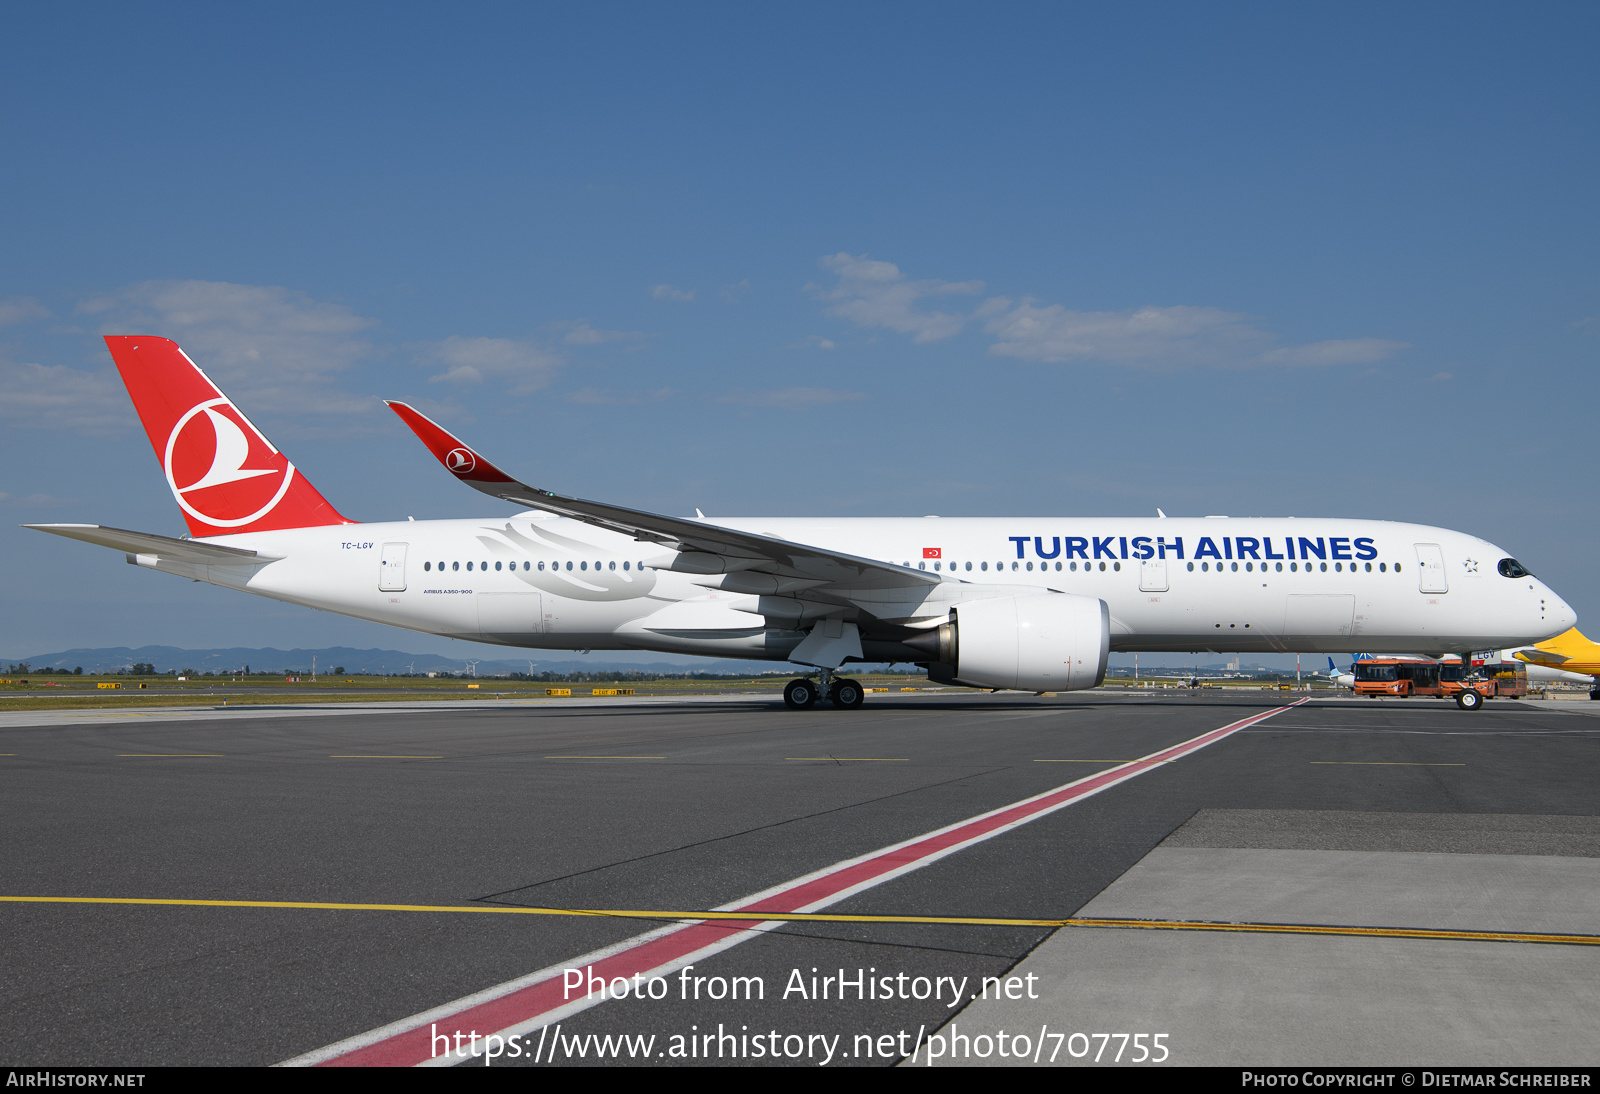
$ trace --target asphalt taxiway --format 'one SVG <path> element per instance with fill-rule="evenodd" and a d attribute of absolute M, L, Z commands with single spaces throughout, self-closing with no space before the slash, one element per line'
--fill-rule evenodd
<path fill-rule="evenodd" d="M 8 958 L 0 967 L 0 1053 L 18 1065 L 243 1063 L 415 1061 L 416 1029 L 489 1018 L 527 1038 L 496 1063 L 592 1063 L 755 1062 L 889 1064 L 960 1051 L 959 1035 L 989 1037 L 962 1062 L 997 1062 L 996 1033 L 1026 1034 L 1031 1058 L 1084 1064 L 1071 1033 L 1161 1033 L 1170 1063 L 1593 1062 L 1600 925 L 1600 721 L 1581 703 L 1496 702 L 1473 714 L 1439 703 L 1260 696 L 1095 693 L 1055 697 L 948 693 L 873 696 L 861 710 L 792 712 L 766 699 L 509 702 L 281 711 L 64 712 L 0 724 L 0 923 Z M 584 965 L 659 971 L 664 995 L 575 1006 L 547 983 L 581 957 Z M 670 916 L 749 903 L 768 913 L 688 927 Z M 1142 921 L 1146 926 L 1056 925 L 1067 919 Z M 838 988 L 860 976 L 883 994 Z M 734 977 L 756 998 L 727 999 Z"/>

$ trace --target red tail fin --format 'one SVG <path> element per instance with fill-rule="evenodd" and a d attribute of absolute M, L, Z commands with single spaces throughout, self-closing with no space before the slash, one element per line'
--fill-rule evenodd
<path fill-rule="evenodd" d="M 301 527 L 356 523 L 343 518 L 207 377 L 172 340 L 148 336 L 106 336 L 106 342 L 192 534 L 197 537 Z"/>

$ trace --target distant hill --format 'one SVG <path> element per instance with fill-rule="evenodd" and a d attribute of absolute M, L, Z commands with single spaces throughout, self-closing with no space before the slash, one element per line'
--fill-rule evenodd
<path fill-rule="evenodd" d="M 151 645 L 142 647 L 84 648 L 40 654 L 25 659 L 33 668 L 82 668 L 87 673 L 113 673 L 139 663 L 151 663 L 159 673 L 192 669 L 201 672 L 234 671 L 249 665 L 251 671 L 310 673 L 314 654 L 319 675 L 343 666 L 348 673 L 468 672 L 467 660 L 393 650 L 338 647 L 315 649 L 236 648 L 191 650 L 168 646 Z M 526 659 L 476 660 L 476 675 L 487 676 L 529 671 L 531 660 L 533 673 L 610 672 L 648 672 L 682 674 L 694 672 L 735 673 L 786 670 L 782 664 L 711 659 L 688 661 L 632 662 L 612 661 L 601 655 L 556 660 Z"/>

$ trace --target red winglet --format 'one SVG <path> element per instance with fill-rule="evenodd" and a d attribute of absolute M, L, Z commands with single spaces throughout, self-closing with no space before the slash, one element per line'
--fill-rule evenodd
<path fill-rule="evenodd" d="M 106 342 L 193 537 L 205 537 L 257 531 L 356 523 L 341 516 L 172 340 L 151 336 L 106 336 Z"/>
<path fill-rule="evenodd" d="M 387 405 L 406 423 L 445 468 L 462 480 L 477 483 L 513 483 L 517 481 L 504 473 L 470 447 L 409 405 L 402 402 L 386 400 Z"/>

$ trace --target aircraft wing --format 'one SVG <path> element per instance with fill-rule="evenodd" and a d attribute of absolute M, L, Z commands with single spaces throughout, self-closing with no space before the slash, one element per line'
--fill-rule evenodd
<path fill-rule="evenodd" d="M 543 510 L 689 554 L 684 571 L 710 574 L 750 570 L 810 581 L 813 591 L 851 599 L 850 593 L 926 591 L 943 582 L 938 574 L 706 523 L 559 495 L 515 480 L 447 431 L 404 402 L 386 402 L 453 475 L 489 496 L 530 508 Z"/>
<path fill-rule="evenodd" d="M 178 539 L 160 535 L 87 524 L 39 524 L 24 527 L 119 550 L 131 555 L 152 555 L 192 564 L 213 565 L 262 563 L 276 560 L 279 556 L 261 554 L 255 551 L 201 541 Z"/>
<path fill-rule="evenodd" d="M 1536 648 L 1520 650 L 1512 654 L 1515 659 L 1535 664 L 1558 665 L 1571 659 L 1570 657 Z"/>

